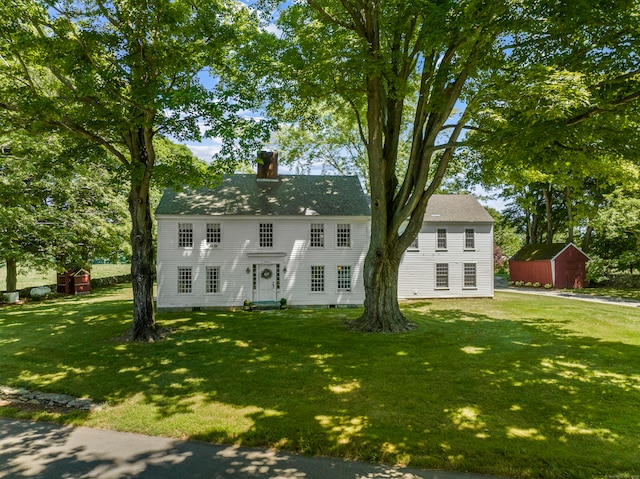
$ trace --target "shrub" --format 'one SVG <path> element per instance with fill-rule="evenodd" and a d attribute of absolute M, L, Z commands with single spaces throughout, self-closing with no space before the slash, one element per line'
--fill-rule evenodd
<path fill-rule="evenodd" d="M 545 289 L 552 289 L 553 287 L 553 285 L 549 283 L 546 283 L 544 286 Z"/>
<path fill-rule="evenodd" d="M 524 286 L 527 287 L 531 287 L 533 286 L 532 282 L 526 282 Z"/>
<path fill-rule="evenodd" d="M 524 286 L 525 282 L 524 284 L 524 281 L 516 281 L 515 284 L 516 286 L 520 286 L 518 287 Z"/>
<path fill-rule="evenodd" d="M 534 282 L 533 285 L 534 288 L 539 288 L 541 287 L 541 283 L 539 282 Z"/>

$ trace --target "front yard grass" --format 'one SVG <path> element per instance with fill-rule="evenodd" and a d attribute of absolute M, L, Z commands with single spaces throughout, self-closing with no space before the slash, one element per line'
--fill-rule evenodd
<path fill-rule="evenodd" d="M 416 332 L 396 335 L 360 334 L 347 331 L 344 321 L 357 317 L 361 310 L 341 309 L 246 312 L 195 312 L 158 314 L 159 323 L 174 330 L 167 340 L 149 344 L 120 344 L 115 339 L 130 326 L 131 296 L 128 286 L 97 290 L 95 294 L 0 308 L 0 384 L 91 397 L 110 406 L 91 413 L 25 413 L 10 407 L 0 407 L 0 415 L 31 418 L 221 443 L 273 447 L 316 455 L 326 455 L 416 467 L 466 471 L 515 477 L 638 478 L 640 465 L 640 309 L 548 297 L 497 293 L 495 299 L 436 300 L 404 304 L 403 311 L 419 326 Z"/>

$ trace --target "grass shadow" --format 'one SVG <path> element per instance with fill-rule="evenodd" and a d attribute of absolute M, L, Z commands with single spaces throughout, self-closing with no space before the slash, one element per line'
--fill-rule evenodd
<path fill-rule="evenodd" d="M 272 447 L 318 455 L 329 455 L 387 463 L 525 477 L 592 477 L 633 473 L 640 448 L 640 337 L 631 338 L 584 321 L 611 325 L 617 317 L 619 329 L 638 332 L 636 313 L 603 306 L 567 304 L 556 298 L 513 298 L 505 296 L 492 301 L 434 301 L 404 305 L 405 314 L 420 327 L 413 333 L 397 335 L 355 334 L 346 330 L 345 321 L 357 317 L 360 310 L 166 313 L 158 316 L 161 324 L 175 329 L 167 340 L 156 344 L 116 344 L 111 340 L 127 325 L 130 303 L 116 295 L 103 301 L 58 303 L 53 311 L 33 309 L 24 315 L 0 314 L 1 359 L 10 366 L 0 372 L 0 382 L 108 400 L 111 408 L 71 422 L 222 443 Z"/>

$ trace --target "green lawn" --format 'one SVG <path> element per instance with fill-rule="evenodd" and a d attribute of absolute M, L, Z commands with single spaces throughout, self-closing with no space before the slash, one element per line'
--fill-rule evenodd
<path fill-rule="evenodd" d="M 625 289 L 617 288 L 597 287 L 592 288 L 587 288 L 572 290 L 568 290 L 574 293 L 583 294 L 594 296 L 610 297 L 619 298 L 637 301 L 640 301 L 640 289 L 631 289 L 633 288 Z"/>
<path fill-rule="evenodd" d="M 638 478 L 640 464 L 640 309 L 538 296 L 498 293 L 493 300 L 440 300 L 406 304 L 403 311 L 420 326 L 416 332 L 398 335 L 357 334 L 347 331 L 344 321 L 357 316 L 360 310 L 338 310 L 246 312 L 198 312 L 159 314 L 159 323 L 174 330 L 167 340 L 149 344 L 120 344 L 114 339 L 129 326 L 131 305 L 130 288 L 121 285 L 86 296 L 0 308 L 0 384 L 85 396 L 110 403 L 103 411 L 62 416 L 47 413 L 31 414 L 38 419 L 224 443 L 273 447 L 306 453 L 404 465 L 520 477 Z M 14 409 L 3 406 L 0 415 L 25 416 Z"/>
<path fill-rule="evenodd" d="M 21 289 L 47 285 L 53 285 L 57 282 L 55 269 L 45 272 L 41 272 L 27 268 L 18 267 L 18 275 L 17 290 Z M 130 273 L 130 264 L 94 264 L 91 269 L 92 278 L 100 278 L 114 276 L 125 275 Z M 3 264 L 0 268 L 0 291 L 4 291 L 6 282 L 6 268 Z"/>

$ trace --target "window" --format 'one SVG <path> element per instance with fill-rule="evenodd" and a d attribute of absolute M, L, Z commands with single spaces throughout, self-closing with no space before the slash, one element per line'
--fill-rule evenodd
<path fill-rule="evenodd" d="M 180 294 L 185 294 L 192 293 L 192 267 L 178 267 L 178 287 L 177 292 Z"/>
<path fill-rule="evenodd" d="M 348 266 L 337 266 L 337 288 L 338 292 L 351 292 L 351 266 L 347 265 Z"/>
<path fill-rule="evenodd" d="M 193 223 L 178 223 L 178 246 L 182 248 L 188 248 L 193 247 Z"/>
<path fill-rule="evenodd" d="M 449 271 L 448 264 L 444 263 L 436 263 L 436 288 L 449 288 Z"/>
<path fill-rule="evenodd" d="M 311 223 L 310 228 L 310 247 L 324 247 L 324 224 Z"/>
<path fill-rule="evenodd" d="M 311 292 L 325 292 L 324 270 L 324 266 L 311 266 Z"/>
<path fill-rule="evenodd" d="M 419 249 L 419 240 L 417 236 L 415 239 L 408 248 L 408 251 L 418 251 Z"/>
<path fill-rule="evenodd" d="M 337 224 L 337 247 L 345 247 L 347 248 L 351 246 L 350 241 L 351 237 L 350 232 L 350 224 Z"/>
<path fill-rule="evenodd" d="M 465 288 L 476 288 L 476 263 L 464 263 L 464 284 L 463 282 Z"/>
<path fill-rule="evenodd" d="M 437 250 L 446 250 L 447 248 L 447 230 L 443 228 L 438 228 L 437 231 Z"/>
<path fill-rule="evenodd" d="M 221 227 L 220 223 L 208 223 L 206 226 L 206 243 L 210 246 L 217 246 L 221 241 Z"/>
<path fill-rule="evenodd" d="M 470 228 L 466 228 L 468 229 L 465 229 L 465 249 L 470 250 L 476 249 L 475 248 L 475 233 L 474 229 Z"/>
<path fill-rule="evenodd" d="M 206 267 L 206 293 L 220 293 L 220 266 L 210 267 Z"/>
<path fill-rule="evenodd" d="M 273 247 L 273 223 L 259 223 L 259 246 L 262 247 L 269 248 Z"/>

